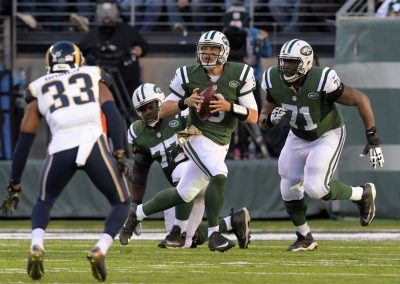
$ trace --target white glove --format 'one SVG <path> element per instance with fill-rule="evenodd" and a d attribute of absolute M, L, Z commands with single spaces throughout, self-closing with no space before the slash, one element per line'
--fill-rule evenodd
<path fill-rule="evenodd" d="M 286 109 L 282 107 L 276 107 L 272 112 L 270 116 L 270 121 L 271 119 L 272 124 L 277 125 L 280 121 L 286 114 Z"/>
<path fill-rule="evenodd" d="M 362 157 L 366 156 L 369 152 L 369 157 L 371 166 L 375 169 L 376 169 L 379 164 L 379 167 L 383 167 L 384 161 L 383 153 L 382 152 L 381 147 L 374 147 L 371 145 L 367 144 L 362 154 L 359 155 Z"/>
<path fill-rule="evenodd" d="M 366 131 L 367 143 L 363 151 L 359 156 L 364 157 L 369 153 L 370 162 L 372 167 L 376 169 L 378 165 L 383 168 L 384 161 L 383 154 L 380 145 L 380 140 L 375 126 L 374 126 L 367 130 Z"/>

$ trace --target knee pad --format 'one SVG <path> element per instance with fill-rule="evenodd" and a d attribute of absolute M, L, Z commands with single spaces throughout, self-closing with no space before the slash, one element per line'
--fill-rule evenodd
<path fill-rule="evenodd" d="M 316 183 L 311 183 L 307 182 L 302 186 L 304 186 L 304 190 L 307 194 L 310 197 L 314 199 L 320 199 L 327 195 L 329 192 L 329 191 L 324 184 Z"/>

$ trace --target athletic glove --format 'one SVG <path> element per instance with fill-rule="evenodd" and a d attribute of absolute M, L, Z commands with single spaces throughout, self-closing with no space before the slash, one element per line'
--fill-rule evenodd
<path fill-rule="evenodd" d="M 7 193 L 4 198 L 2 204 L 0 208 L 0 211 L 2 215 L 7 216 L 13 215 L 14 212 L 17 208 L 21 195 L 21 186 L 20 188 L 16 188 L 14 182 L 11 180 L 7 189 Z"/>
<path fill-rule="evenodd" d="M 285 108 L 281 107 L 276 107 L 268 116 L 264 116 L 267 114 L 262 112 L 259 118 L 259 125 L 261 129 L 266 130 L 270 128 L 272 128 L 276 125 L 279 124 L 280 120 L 285 116 L 287 111 Z"/>
<path fill-rule="evenodd" d="M 382 151 L 380 145 L 380 140 L 378 136 L 376 127 L 374 126 L 367 130 L 366 131 L 367 143 L 363 151 L 360 155 L 361 157 L 365 157 L 368 153 L 369 155 L 371 165 L 375 170 L 379 164 L 379 167 L 383 167 L 384 161 L 384 159 Z"/>
<path fill-rule="evenodd" d="M 117 164 L 117 166 L 121 173 L 125 174 L 124 175 L 130 179 L 133 175 L 133 169 L 129 161 L 126 157 L 124 152 L 122 151 L 115 151 L 113 154 L 115 160 Z"/>

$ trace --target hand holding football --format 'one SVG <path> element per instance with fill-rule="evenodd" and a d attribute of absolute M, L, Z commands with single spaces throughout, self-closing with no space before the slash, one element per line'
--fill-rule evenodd
<path fill-rule="evenodd" d="M 207 120 L 212 114 L 210 111 L 210 101 L 217 99 L 215 97 L 216 92 L 213 87 L 208 87 L 201 92 L 200 95 L 203 96 L 204 100 L 200 107 L 196 113 L 198 118 L 203 121 Z"/>

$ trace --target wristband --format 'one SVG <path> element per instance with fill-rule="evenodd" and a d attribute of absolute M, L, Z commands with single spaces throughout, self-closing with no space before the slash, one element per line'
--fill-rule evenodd
<path fill-rule="evenodd" d="M 178 106 L 180 110 L 184 110 L 188 108 L 187 101 L 186 102 L 187 98 L 184 99 L 182 99 L 178 101 Z"/>
<path fill-rule="evenodd" d="M 378 134 L 377 135 L 377 130 L 375 126 L 374 126 L 367 130 L 366 129 L 366 134 L 367 140 L 369 145 L 378 145 L 380 144 L 380 140 Z"/>
<path fill-rule="evenodd" d="M 271 128 L 275 126 L 272 122 L 271 119 L 272 113 L 271 113 L 267 116 L 266 121 L 267 119 L 266 124 L 269 125 L 267 126 Z"/>
<path fill-rule="evenodd" d="M 249 110 L 245 107 L 237 104 L 231 103 L 230 113 L 231 113 L 237 118 L 242 121 L 244 121 L 248 118 L 249 114 Z"/>

